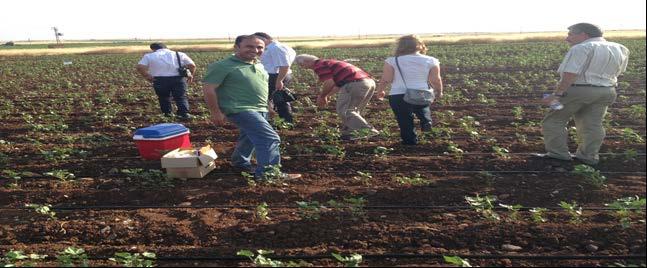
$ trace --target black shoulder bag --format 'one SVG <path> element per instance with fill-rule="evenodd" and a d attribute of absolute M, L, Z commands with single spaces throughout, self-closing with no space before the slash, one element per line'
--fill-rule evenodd
<path fill-rule="evenodd" d="M 179 76 L 183 77 L 187 77 L 191 76 L 190 70 L 187 68 L 182 66 L 180 58 L 179 52 L 176 51 L 176 54 L 179 68 L 178 69 Z"/>

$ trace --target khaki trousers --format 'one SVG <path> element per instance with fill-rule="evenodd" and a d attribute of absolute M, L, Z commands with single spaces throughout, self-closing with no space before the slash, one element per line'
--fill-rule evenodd
<path fill-rule="evenodd" d="M 568 139 L 567 125 L 571 118 L 574 118 L 575 123 L 577 130 L 578 147 L 575 156 L 582 161 L 588 164 L 597 164 L 599 161 L 599 151 L 606 133 L 602 124 L 605 115 L 608 107 L 615 101 L 617 94 L 614 87 L 580 87 L 570 87 L 567 91 L 567 96 L 560 98 L 560 102 L 565 106 L 562 110 L 551 110 L 545 117 L 542 122 L 542 132 L 544 137 L 545 147 L 548 154 L 552 157 L 565 160 L 571 160 L 571 156 L 567 145 Z"/>
<path fill-rule="evenodd" d="M 367 105 L 375 91 L 376 85 L 374 80 L 368 78 L 358 81 L 348 83 L 341 87 L 337 96 L 336 107 L 336 111 L 340 118 L 343 125 L 341 131 L 341 135 L 350 135 L 353 131 L 367 128 L 372 130 L 373 128 L 361 115 L 361 113 Z"/>

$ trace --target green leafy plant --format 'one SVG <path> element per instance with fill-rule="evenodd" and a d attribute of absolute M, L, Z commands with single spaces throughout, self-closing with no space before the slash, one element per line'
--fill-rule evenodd
<path fill-rule="evenodd" d="M 492 149 L 497 157 L 498 158 L 503 160 L 507 160 L 510 159 L 509 150 L 503 147 L 495 146 L 493 146 Z"/>
<path fill-rule="evenodd" d="M 146 170 L 139 168 L 133 169 L 122 169 L 121 173 L 128 176 L 128 178 L 133 180 L 137 183 L 143 187 L 148 188 L 161 188 L 172 187 L 174 186 L 172 177 L 170 178 L 161 170 L 150 169 Z"/>
<path fill-rule="evenodd" d="M 405 176 L 396 176 L 394 177 L 396 182 L 403 185 L 424 186 L 430 185 L 431 181 L 420 175 L 422 174 L 415 174 L 415 175 L 411 177 Z"/>
<path fill-rule="evenodd" d="M 273 118 L 273 121 L 275 128 L 279 130 L 284 129 L 290 129 L 294 128 L 294 124 L 286 121 L 286 120 L 280 117 L 277 117 Z"/>
<path fill-rule="evenodd" d="M 600 171 L 595 169 L 592 167 L 584 164 L 580 164 L 575 166 L 572 172 L 574 174 L 583 177 L 585 181 L 590 185 L 596 188 L 600 188 L 605 187 L 606 180 L 605 176 L 601 175 Z"/>
<path fill-rule="evenodd" d="M 519 218 L 519 213 L 520 209 L 524 206 L 518 204 L 514 205 L 510 205 L 500 204 L 498 205 L 500 206 L 507 209 L 510 213 L 509 218 L 512 221 L 517 221 L 521 218 Z"/>
<path fill-rule="evenodd" d="M 262 202 L 264 203 L 259 204 L 256 208 L 255 214 L 256 218 L 262 221 L 268 221 L 272 219 L 270 217 L 269 219 L 270 208 L 269 210 L 268 205 L 266 202 Z"/>
<path fill-rule="evenodd" d="M 14 170 L 2 170 L 2 172 L 0 173 L 2 176 L 13 180 L 13 182 L 9 183 L 6 185 L 4 186 L 10 189 L 14 189 L 19 188 L 19 182 L 22 178 L 22 177 L 21 173 L 13 171 Z"/>
<path fill-rule="evenodd" d="M 459 160 L 462 159 L 464 152 L 459 146 L 452 141 L 449 141 L 447 145 L 447 152 L 444 153 L 446 154 L 450 154 L 454 156 L 455 158 Z"/>
<path fill-rule="evenodd" d="M 353 177 L 354 180 L 360 181 L 365 185 L 370 185 L 370 183 L 372 179 L 373 178 L 371 173 L 367 172 L 357 171 L 357 173 L 358 175 Z"/>
<path fill-rule="evenodd" d="M 53 177 L 58 179 L 62 181 L 67 181 L 71 180 L 75 178 L 75 175 L 66 170 L 53 170 L 53 171 L 45 173 L 43 174 L 45 175 Z"/>
<path fill-rule="evenodd" d="M 241 172 L 241 176 L 245 179 L 247 183 L 250 187 L 254 187 L 258 185 L 255 179 L 254 175 L 248 172 Z"/>
<path fill-rule="evenodd" d="M 544 216 L 543 214 L 548 210 L 545 208 L 533 208 L 529 210 L 531 214 L 531 219 L 532 217 L 533 222 L 538 223 L 543 223 L 547 221 L 543 216 Z"/>
<path fill-rule="evenodd" d="M 474 117 L 470 116 L 465 116 L 459 119 L 459 124 L 463 130 L 463 131 L 469 135 L 472 140 L 476 140 L 480 139 L 480 134 L 478 131 L 478 126 L 480 126 L 480 122 L 476 121 Z"/>
<path fill-rule="evenodd" d="M 490 172 L 486 171 L 481 171 L 476 174 L 476 177 L 484 181 L 488 187 L 492 187 L 498 177 L 494 174 Z"/>
<path fill-rule="evenodd" d="M 138 253 L 120 252 L 116 252 L 112 258 L 109 258 L 109 260 L 115 262 L 123 267 L 155 267 L 156 254 L 150 252 Z"/>
<path fill-rule="evenodd" d="M 306 201 L 297 201 L 296 203 L 298 207 L 298 214 L 302 219 L 311 220 L 319 220 L 321 216 L 321 209 L 324 207 L 317 201 L 308 202 Z"/>
<path fill-rule="evenodd" d="M 349 198 L 344 198 L 342 202 L 334 200 L 329 200 L 327 203 L 329 207 L 348 211 L 351 215 L 353 219 L 356 219 L 364 216 L 366 212 L 365 213 L 364 207 L 367 202 L 363 197 L 347 197 Z"/>
<path fill-rule="evenodd" d="M 56 257 L 58 263 L 60 267 L 77 267 L 75 266 L 84 267 L 88 267 L 88 257 L 84 249 L 80 248 L 71 247 L 67 247 L 66 249 L 59 253 Z"/>
<path fill-rule="evenodd" d="M 616 210 L 615 214 L 619 221 L 622 228 L 629 228 L 632 224 L 631 220 L 631 216 L 638 213 L 646 204 L 646 199 L 638 196 L 628 197 L 618 199 L 610 204 L 605 205 Z"/>
<path fill-rule="evenodd" d="M 578 204 L 574 201 L 570 203 L 563 201 L 559 202 L 559 206 L 568 212 L 571 217 L 571 218 L 570 222 L 576 224 L 582 223 L 583 222 L 582 215 L 582 208 L 578 206 Z"/>
<path fill-rule="evenodd" d="M 523 116 L 524 112 L 523 107 L 520 106 L 516 106 L 512 108 L 512 113 L 514 117 L 514 119 L 519 121 L 523 120 Z"/>
<path fill-rule="evenodd" d="M 21 267 L 19 266 L 28 267 L 34 267 L 37 265 L 36 261 L 43 260 L 48 256 L 46 255 L 41 255 L 32 253 L 30 254 L 26 254 L 22 251 L 10 250 L 5 254 L 3 258 L 0 258 L 0 265 L 3 267 Z"/>
<path fill-rule="evenodd" d="M 373 154 L 379 157 L 383 157 L 387 155 L 394 150 L 393 148 L 389 148 L 381 146 L 377 146 L 377 147 L 373 149 Z"/>
<path fill-rule="evenodd" d="M 636 133 L 633 129 L 629 128 L 623 128 L 622 131 L 622 136 L 623 140 L 627 143 L 644 143 L 645 141 L 640 134 Z"/>
<path fill-rule="evenodd" d="M 255 251 L 258 253 L 256 254 L 249 250 L 241 250 L 237 252 L 237 256 L 243 256 L 249 258 L 256 266 L 263 267 L 293 267 L 310 266 L 310 264 L 306 262 L 302 261 L 296 262 L 291 261 L 286 263 L 278 260 L 273 260 L 265 255 L 275 253 L 271 250 L 266 250 L 260 249 Z"/>
<path fill-rule="evenodd" d="M 624 151 L 623 156 L 626 161 L 635 161 L 638 156 L 638 152 L 634 149 L 628 149 Z"/>
<path fill-rule="evenodd" d="M 494 202 L 496 201 L 496 197 L 487 195 L 482 198 L 478 193 L 475 197 L 471 197 L 467 196 L 464 197 L 467 203 L 476 211 L 482 214 L 485 218 L 490 220 L 499 221 L 500 217 L 494 210 Z"/>
<path fill-rule="evenodd" d="M 56 214 L 55 212 L 51 210 L 51 205 L 49 204 L 26 204 L 25 207 L 34 209 L 35 212 L 39 214 L 44 215 L 48 217 L 52 220 L 57 220 Z"/>
<path fill-rule="evenodd" d="M 340 159 L 342 159 L 345 157 L 346 153 L 344 147 L 340 145 L 335 145 L 323 144 L 325 145 L 321 145 L 321 149 L 327 154 L 330 154 Z"/>
<path fill-rule="evenodd" d="M 362 255 L 354 253 L 348 256 L 344 256 L 340 254 L 335 253 L 331 253 L 331 254 L 337 261 L 342 263 L 345 267 L 359 267 L 359 264 L 361 264 L 363 260 L 363 259 Z"/>
<path fill-rule="evenodd" d="M 443 254 L 443 259 L 446 263 L 459 267 L 472 267 L 470 263 L 466 260 L 458 256 L 444 256 Z"/>

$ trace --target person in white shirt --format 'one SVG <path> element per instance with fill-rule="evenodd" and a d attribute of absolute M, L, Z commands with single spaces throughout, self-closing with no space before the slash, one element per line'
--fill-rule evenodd
<path fill-rule="evenodd" d="M 195 62 L 184 53 L 168 50 L 165 44 L 156 42 L 149 45 L 153 52 L 145 54 L 137 65 L 136 69 L 141 76 L 153 84 L 154 91 L 158 97 L 161 110 L 165 116 L 172 116 L 172 106 L 171 102 L 174 98 L 177 106 L 177 116 L 181 119 L 190 119 L 188 98 L 186 93 L 188 85 L 187 84 L 192 82 L 196 67 Z M 182 77 L 179 72 L 178 54 L 180 59 L 181 65 L 189 70 L 188 77 Z"/>
<path fill-rule="evenodd" d="M 289 102 L 284 102 L 282 97 L 274 97 L 282 92 L 277 92 L 285 89 L 292 79 L 291 71 L 290 67 L 294 60 L 296 53 L 292 48 L 275 40 L 269 35 L 263 32 L 257 32 L 253 34 L 264 40 L 266 47 L 265 51 L 261 54 L 261 62 L 269 75 L 269 98 L 280 118 L 284 119 L 287 123 L 293 123 L 293 118 L 291 106 Z"/>
<path fill-rule="evenodd" d="M 572 156 L 585 164 L 594 165 L 599 162 L 599 150 L 606 134 L 602 123 L 608 107 L 615 101 L 617 77 L 627 69 L 629 50 L 621 44 L 607 41 L 602 37 L 603 33 L 599 26 L 588 23 L 579 23 L 568 27 L 569 31 L 566 40 L 571 46 L 558 69 L 561 78 L 554 93 L 543 100 L 547 104 L 556 99 L 564 105 L 562 109 L 548 111 L 542 123 L 542 132 L 547 153 L 533 155 L 545 158 L 546 157 L 563 160 L 572 160 Z M 578 147 L 575 154 L 571 155 L 567 144 L 568 138 L 567 125 L 572 117 L 575 122 L 578 139 Z"/>
<path fill-rule="evenodd" d="M 438 59 L 425 55 L 427 49 L 425 44 L 415 35 L 406 35 L 398 39 L 395 53 L 395 57 L 390 57 L 385 60 L 382 77 L 377 87 L 376 97 L 381 100 L 386 96 L 386 88 L 391 84 L 391 89 L 388 97 L 389 103 L 399 125 L 402 144 L 407 145 L 413 145 L 417 144 L 417 136 L 415 132 L 414 121 L 414 114 L 419 118 L 421 127 L 423 131 L 430 131 L 432 124 L 430 105 L 418 105 L 410 104 L 404 101 L 404 96 L 407 88 L 414 89 L 427 89 L 431 87 L 435 93 L 436 99 L 442 97 L 443 91 L 442 79 L 440 75 L 440 68 Z"/>

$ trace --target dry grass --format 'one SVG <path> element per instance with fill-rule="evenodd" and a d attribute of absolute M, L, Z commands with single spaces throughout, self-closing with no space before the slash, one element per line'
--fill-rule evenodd
<path fill-rule="evenodd" d="M 422 39 L 431 44 L 463 44 L 509 42 L 563 41 L 567 32 L 542 32 L 540 33 L 487 33 L 430 35 L 432 34 L 424 34 L 420 35 Z M 392 45 L 399 35 L 385 35 L 381 36 L 370 36 L 359 39 L 353 37 L 308 39 L 304 38 L 285 38 L 281 40 L 297 49 L 320 48 L 348 48 L 381 47 Z M 97 46 L 76 48 L 36 49 L 12 49 L 0 50 L 0 56 L 29 56 L 75 54 L 99 54 L 146 53 L 150 51 L 147 46 L 126 46 L 114 47 L 107 41 L 104 46 L 97 42 Z M 171 49 L 183 51 L 232 51 L 232 44 L 221 44 L 175 45 Z M 604 36 L 610 39 L 635 38 L 645 38 L 646 34 L 645 30 L 629 30 L 625 31 L 606 31 Z"/>

